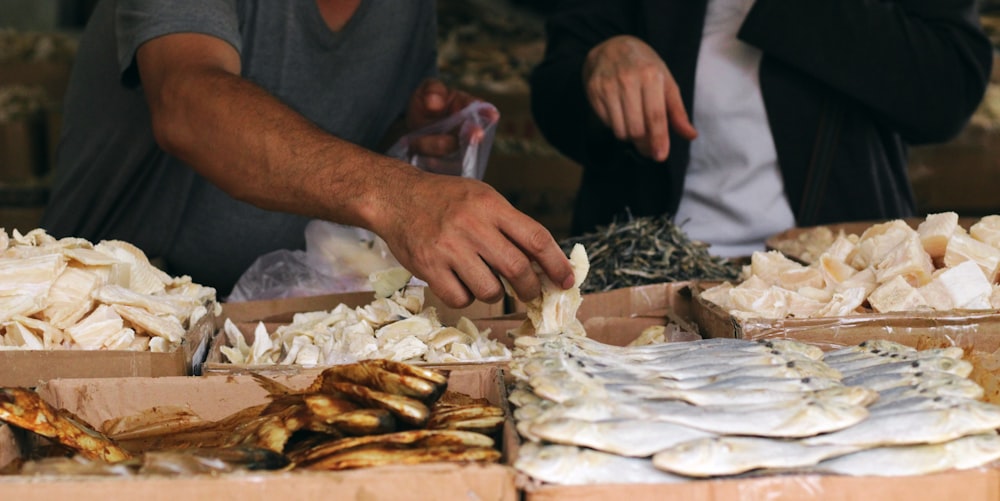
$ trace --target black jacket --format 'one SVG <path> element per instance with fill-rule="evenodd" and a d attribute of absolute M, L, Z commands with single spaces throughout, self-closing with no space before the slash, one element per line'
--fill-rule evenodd
<path fill-rule="evenodd" d="M 982 99 L 992 67 L 992 46 L 980 28 L 975 0 L 756 0 L 737 36 L 763 52 L 759 81 L 789 201 L 799 226 L 845 221 L 883 219 L 914 216 L 915 205 L 907 173 L 907 145 L 944 141 L 959 133 Z M 610 130 L 597 120 L 586 100 L 581 75 L 585 55 L 592 47 L 614 35 L 629 34 L 645 40 L 661 55 L 677 82 L 689 114 L 692 107 L 695 70 L 707 0 L 565 0 L 548 18 L 546 57 L 531 76 L 533 115 L 543 134 L 559 150 L 584 166 L 583 180 L 576 202 L 572 232 L 578 234 L 610 221 L 628 207 L 634 216 L 675 213 L 682 193 L 690 143 L 671 133 L 671 153 L 664 165 L 644 158 L 628 143 L 616 140 Z"/>

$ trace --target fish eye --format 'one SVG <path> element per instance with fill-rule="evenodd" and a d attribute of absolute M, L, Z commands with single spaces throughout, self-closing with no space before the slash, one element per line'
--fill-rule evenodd
<path fill-rule="evenodd" d="M 786 363 L 786 367 L 790 368 L 794 368 L 795 366 L 795 361 L 790 361 Z"/>

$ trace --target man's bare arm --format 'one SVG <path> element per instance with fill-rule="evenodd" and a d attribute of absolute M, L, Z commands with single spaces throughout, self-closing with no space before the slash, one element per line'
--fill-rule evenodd
<path fill-rule="evenodd" d="M 572 268 L 547 229 L 514 208 L 492 188 L 478 181 L 424 173 L 405 163 L 375 153 L 328 134 L 258 86 L 240 77 L 240 60 L 237 51 L 220 39 L 201 34 L 173 34 L 148 41 L 138 49 L 137 64 L 151 111 L 155 138 L 164 150 L 176 156 L 233 197 L 265 209 L 288 212 L 368 228 L 383 238 L 403 265 L 428 284 L 448 305 L 467 305 L 474 297 L 493 302 L 504 294 L 496 273 L 507 278 L 522 299 L 534 299 L 541 287 L 529 264 L 536 260 L 553 281 L 566 287 L 572 285 Z"/>

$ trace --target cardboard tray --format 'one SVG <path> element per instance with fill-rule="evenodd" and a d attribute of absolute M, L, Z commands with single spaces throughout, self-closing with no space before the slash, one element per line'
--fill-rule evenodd
<path fill-rule="evenodd" d="M 692 281 L 652 284 L 618 289 L 612 291 L 584 294 L 577 315 L 589 337 L 607 344 L 622 346 L 634 340 L 642 330 L 649 327 L 674 323 L 696 336 L 701 330 L 695 321 L 692 300 Z M 510 346 L 513 340 L 505 333 L 520 326 L 527 319 L 523 303 L 517 303 L 514 312 L 503 316 L 474 320 L 479 329 L 491 328 L 491 336 Z"/>
<path fill-rule="evenodd" d="M 961 500 L 1000 500 L 1000 470 L 993 468 L 979 468 L 970 470 L 944 472 L 930 475 L 903 477 L 857 477 L 814 475 L 792 475 L 723 480 L 708 480 L 674 484 L 614 484 L 570 486 L 543 485 L 526 487 L 524 499 L 528 501 L 598 500 L 627 499 L 631 501 L 660 500 L 711 501 L 739 500 L 744 501 L 859 500 L 881 500 L 936 501 L 948 499 Z"/>
<path fill-rule="evenodd" d="M 960 471 L 951 471 L 928 475 L 903 477 L 856 477 L 832 475 L 774 475 L 754 477 L 702 480 L 670 484 L 609 484 L 566 486 L 538 483 L 521 473 L 517 473 L 525 501 L 627 500 L 632 501 L 661 500 L 710 501 L 741 500 L 745 501 L 854 500 L 882 500 L 935 501 L 944 499 L 983 500 L 1000 500 L 1000 467 L 994 466 Z M 971 378 L 985 387 L 987 401 L 1000 404 L 1000 362 L 995 356 L 971 357 L 975 369 Z M 513 465 L 520 446 L 520 437 L 515 433 L 505 438 L 505 448 Z M 628 338 L 618 329 L 617 337 L 611 331 L 589 336 L 604 341 L 622 341 Z M 605 326 L 615 327 L 616 322 L 610 319 Z"/>
<path fill-rule="evenodd" d="M 24 501 L 60 499 L 99 500 L 120 498 L 126 494 L 137 499 L 172 501 L 178 499 L 262 500 L 283 499 L 377 499 L 456 500 L 483 499 L 513 501 L 518 499 L 513 470 L 501 464 L 470 464 L 435 463 L 421 465 L 381 467 L 335 472 L 251 472 L 223 475 L 199 475 L 179 477 L 147 477 L 117 478 L 95 477 L 46 477 L 0 476 L 0 491 L 5 499 Z M 137 414 L 157 406 L 182 406 L 206 419 L 219 419 L 248 406 L 266 402 L 266 393 L 248 376 L 225 377 L 120 378 L 116 379 L 71 379 L 51 381 L 39 388 L 39 392 L 50 404 L 65 408 L 98 427 L 107 419 Z M 451 371 L 448 388 L 488 400 L 507 409 L 501 369 L 494 367 Z M 300 375 L 277 380 L 296 389 L 307 386 L 313 378 Z M 20 455 L 14 446 L 5 443 L 0 433 L 0 458 Z M 510 435 L 513 423 L 509 418 L 504 433 Z"/>
<path fill-rule="evenodd" d="M 18 350 L 0 351 L 0 386 L 16 386 L 33 387 L 44 381 L 60 378 L 76 378 L 185 376 L 199 373 L 215 329 L 216 320 L 210 311 L 189 329 L 180 348 L 173 352 L 161 353 L 115 350 Z"/>
<path fill-rule="evenodd" d="M 220 349 L 229 344 L 222 330 L 225 319 L 229 318 L 245 336 L 248 344 L 252 344 L 254 330 L 259 322 L 263 322 L 269 332 L 273 332 L 277 327 L 291 323 L 296 312 L 329 311 L 341 304 L 354 308 L 369 304 L 374 300 L 373 291 L 356 292 L 263 301 L 224 303 L 222 314 L 217 318 L 214 336 L 208 348 L 202 369 L 202 374 L 215 375 L 241 374 L 252 372 L 267 374 L 317 374 L 323 367 L 305 367 L 298 365 L 241 365 L 228 363 Z M 471 319 L 501 315 L 505 312 L 503 302 L 491 304 L 476 300 L 468 307 L 457 309 L 449 307 L 426 289 L 424 295 L 424 308 L 435 307 L 439 320 L 445 325 L 455 325 L 462 316 Z M 446 364 L 450 367 L 476 364 Z M 416 365 L 433 366 L 437 364 L 421 364 Z"/>
<path fill-rule="evenodd" d="M 255 322 L 259 321 L 285 323 L 290 323 L 295 313 L 317 311 L 328 311 L 343 303 L 352 308 L 369 304 L 374 300 L 374 293 L 370 291 L 353 292 L 270 300 L 239 302 L 222 302 L 222 312 L 217 319 L 217 327 L 221 327 L 224 320 L 228 318 L 234 322 Z M 489 317 L 505 313 L 502 301 L 494 304 L 477 301 L 466 307 L 457 309 L 447 306 L 428 289 L 424 290 L 424 308 L 433 307 L 437 310 L 438 318 L 447 325 L 453 325 L 463 316 L 471 319 Z"/>
<path fill-rule="evenodd" d="M 703 298 L 698 294 L 708 286 L 699 284 L 694 286 L 693 316 L 704 337 L 722 337 L 752 340 L 782 338 L 806 341 L 828 349 L 859 343 L 870 339 L 883 338 L 921 349 L 951 346 L 957 346 L 978 351 L 992 353 L 1000 349 L 1000 314 L 994 311 L 877 313 L 839 317 L 771 319 L 738 319 L 716 304 Z"/>

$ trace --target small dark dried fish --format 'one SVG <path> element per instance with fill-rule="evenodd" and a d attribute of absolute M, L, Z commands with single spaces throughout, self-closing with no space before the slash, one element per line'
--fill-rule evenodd
<path fill-rule="evenodd" d="M 561 240 L 560 245 L 567 254 L 575 244 L 580 243 L 586 248 L 590 263 L 590 269 L 586 283 L 581 284 L 581 292 L 591 293 L 647 284 L 691 280 L 736 280 L 739 276 L 742 268 L 739 264 L 722 257 L 710 255 L 708 244 L 690 239 L 669 215 L 630 218 L 624 223 L 614 222 L 592 233 Z"/>

